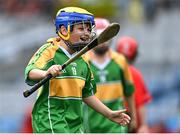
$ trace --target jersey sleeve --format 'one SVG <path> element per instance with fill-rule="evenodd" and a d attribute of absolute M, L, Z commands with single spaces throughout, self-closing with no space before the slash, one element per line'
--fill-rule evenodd
<path fill-rule="evenodd" d="M 86 81 L 85 86 L 82 91 L 82 97 L 84 98 L 94 95 L 96 92 L 96 85 L 93 75 L 89 66 L 88 65 L 88 70 L 87 77 Z"/>
<path fill-rule="evenodd" d="M 49 61 L 51 61 L 52 57 L 50 51 L 51 44 L 49 43 L 48 43 L 44 45 L 40 48 L 39 49 L 33 56 L 30 60 L 26 68 L 25 69 L 25 81 L 27 84 L 32 86 L 33 85 L 37 83 L 38 82 L 37 80 L 33 80 L 29 79 L 29 77 L 28 76 L 30 71 L 34 69 L 38 69 L 45 70 L 47 69 L 47 64 L 48 66 Z"/>

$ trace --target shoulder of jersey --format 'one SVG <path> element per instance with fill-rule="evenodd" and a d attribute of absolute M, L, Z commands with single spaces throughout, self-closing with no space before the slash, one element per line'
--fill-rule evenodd
<path fill-rule="evenodd" d="M 121 54 L 118 53 L 118 52 L 111 50 L 110 51 L 110 55 L 113 60 L 125 60 L 125 57 Z"/>
<path fill-rule="evenodd" d="M 82 55 L 82 58 L 87 62 L 89 62 L 92 56 L 92 52 L 90 51 L 88 51 L 88 52 Z"/>
<path fill-rule="evenodd" d="M 55 45 L 60 41 L 60 38 L 56 37 L 52 38 L 50 38 L 45 42 L 50 43 L 51 43 Z"/>

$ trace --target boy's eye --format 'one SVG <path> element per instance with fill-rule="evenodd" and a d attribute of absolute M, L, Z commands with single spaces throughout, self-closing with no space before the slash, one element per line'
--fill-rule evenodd
<path fill-rule="evenodd" d="M 84 27 L 79 27 L 78 29 L 82 31 L 86 30 L 85 29 Z M 91 32 L 91 28 L 87 28 L 87 31 L 90 32 Z"/>

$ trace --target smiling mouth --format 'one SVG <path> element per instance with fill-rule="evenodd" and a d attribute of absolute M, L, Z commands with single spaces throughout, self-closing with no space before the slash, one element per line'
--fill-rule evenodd
<path fill-rule="evenodd" d="M 80 37 L 80 40 L 83 42 L 89 42 L 91 40 L 88 38 L 84 37 Z"/>

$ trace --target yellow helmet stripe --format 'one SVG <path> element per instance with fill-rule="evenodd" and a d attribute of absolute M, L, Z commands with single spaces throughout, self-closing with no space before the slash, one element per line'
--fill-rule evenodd
<path fill-rule="evenodd" d="M 84 9 L 77 7 L 68 7 L 61 9 L 57 12 L 56 16 L 58 16 L 60 12 L 64 11 L 67 12 L 72 12 L 73 13 L 74 12 L 84 14 L 93 15 L 93 14 Z"/>

